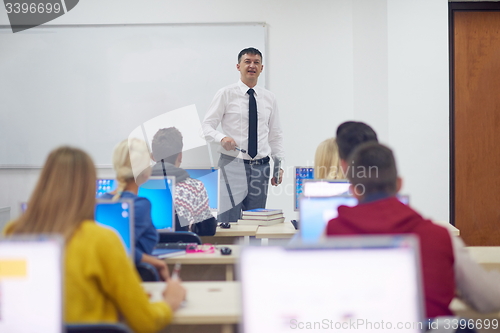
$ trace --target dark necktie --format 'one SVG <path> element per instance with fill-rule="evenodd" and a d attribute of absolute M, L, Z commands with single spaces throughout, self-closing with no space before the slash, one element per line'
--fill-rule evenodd
<path fill-rule="evenodd" d="M 248 153 L 250 157 L 254 158 L 257 154 L 257 126 L 258 128 L 257 121 L 258 120 L 257 113 L 257 107 L 256 100 L 254 96 L 254 90 L 250 88 L 247 92 L 249 95 L 249 122 L 248 145 Z"/>

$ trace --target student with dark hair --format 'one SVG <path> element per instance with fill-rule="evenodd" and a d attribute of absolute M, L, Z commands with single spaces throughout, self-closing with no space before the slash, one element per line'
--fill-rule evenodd
<path fill-rule="evenodd" d="M 201 236 L 212 236 L 216 233 L 217 222 L 209 209 L 207 192 L 202 182 L 196 179 L 191 178 L 185 170 L 180 167 L 182 160 L 182 156 L 183 140 L 181 132 L 174 127 L 160 129 L 154 136 L 152 142 L 152 158 L 156 163 L 153 167 L 152 176 L 174 176 L 176 185 L 174 199 L 175 202 L 176 230 L 192 231 Z"/>
<path fill-rule="evenodd" d="M 375 132 L 370 126 L 362 122 L 351 121 L 347 121 L 338 126 L 337 131 L 337 135 L 336 139 L 339 150 L 339 154 L 341 161 L 341 166 L 344 160 L 344 166 L 346 165 L 345 161 L 346 161 L 348 157 L 357 146 L 365 142 L 369 142 L 371 141 L 378 142 L 377 134 Z"/>
<path fill-rule="evenodd" d="M 259 208 L 265 208 L 270 177 L 270 157 L 282 161 L 284 157 L 283 140 L 283 133 L 281 129 L 276 99 L 273 93 L 257 85 L 259 76 L 264 68 L 262 54 L 259 50 L 252 48 L 247 48 L 239 52 L 236 68 L 240 73 L 240 80 L 236 83 L 225 87 L 219 90 L 214 97 L 203 122 L 203 131 L 207 141 L 220 144 L 220 153 L 219 166 L 221 170 L 219 220 L 223 222 L 236 222 L 241 216 L 241 211 Z M 281 169 L 278 177 L 271 177 L 271 185 L 277 185 L 281 183 L 283 170 Z M 217 130 L 220 123 L 222 131 Z"/>
<path fill-rule="evenodd" d="M 392 151 L 388 148 L 376 142 L 367 142 L 357 147 L 348 159 L 350 169 L 346 175 L 351 183 L 352 190 L 359 203 L 354 207 L 341 206 L 338 210 L 338 217 L 328 222 L 326 236 L 343 235 L 401 234 L 415 234 L 419 240 L 426 313 L 428 318 L 453 315 L 448 306 L 458 290 L 462 298 L 478 311 L 487 312 L 500 310 L 500 274 L 493 272 L 487 273 L 469 257 L 460 238 L 452 236 L 444 227 L 439 226 L 424 218 L 411 208 L 397 200 L 396 195 L 401 187 L 401 180 L 398 176 L 395 160 Z"/>
<path fill-rule="evenodd" d="M 150 303 L 146 294 L 140 284 L 140 278 L 128 256 L 117 233 L 97 224 L 94 219 L 96 172 L 93 162 L 87 153 L 79 149 L 70 147 L 60 147 L 49 154 L 32 195 L 25 213 L 7 226 L 5 232 L 6 236 L 60 234 L 65 241 L 64 270 L 64 322 L 69 323 L 115 323 L 123 319 L 134 332 L 157 332 L 169 323 L 185 297 L 185 291 L 178 279 L 170 279 L 163 294 L 163 301 Z"/>

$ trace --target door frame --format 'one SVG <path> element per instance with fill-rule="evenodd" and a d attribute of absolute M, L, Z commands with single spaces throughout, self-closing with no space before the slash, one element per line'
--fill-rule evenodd
<path fill-rule="evenodd" d="M 455 106 L 454 99 L 455 95 L 454 86 L 455 75 L 454 70 L 455 65 L 454 60 L 454 13 L 458 11 L 500 11 L 500 2 L 448 2 L 448 9 L 449 35 L 449 120 L 449 125 L 450 139 L 449 143 L 450 163 L 449 181 L 450 185 L 450 223 L 455 227 L 455 113 Z"/>

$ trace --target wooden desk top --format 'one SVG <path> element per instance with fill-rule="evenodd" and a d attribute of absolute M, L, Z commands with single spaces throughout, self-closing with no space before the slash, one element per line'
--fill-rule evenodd
<path fill-rule="evenodd" d="M 174 315 L 172 324 L 188 324 L 192 325 L 205 324 L 237 324 L 240 320 L 241 311 L 240 308 L 240 284 L 236 282 L 227 281 L 229 282 L 182 282 L 187 291 L 187 299 L 185 307 L 180 308 Z M 162 293 L 165 287 L 165 282 L 142 282 L 144 288 L 151 296 L 151 302 L 162 301 Z"/>
<path fill-rule="evenodd" d="M 235 324 L 239 322 L 241 317 L 240 282 L 184 282 L 183 285 L 187 291 L 187 301 L 186 306 L 182 308 L 174 315 L 172 324 Z M 456 314 L 470 318 L 477 318 L 482 315 L 471 309 L 459 299 L 455 298 L 450 305 L 450 309 Z M 146 282 L 142 284 L 145 290 L 152 295 L 151 301 L 162 301 L 162 293 L 165 287 L 165 282 Z M 486 317 L 496 318 L 500 318 L 500 313 L 496 312 L 486 315 Z"/>
<path fill-rule="evenodd" d="M 199 264 L 235 264 L 239 258 L 240 250 L 240 245 L 217 245 L 214 253 L 188 253 L 178 256 L 167 258 L 165 260 L 167 264 L 172 264 L 179 263 L 188 265 Z M 219 249 L 222 247 L 228 247 L 232 249 L 232 253 L 229 255 L 222 255 Z"/>
<path fill-rule="evenodd" d="M 450 230 L 450 231 L 453 235 L 458 236 L 460 235 L 460 230 L 448 222 L 444 221 L 435 221 L 434 223 L 441 226 L 445 227 Z"/>
<path fill-rule="evenodd" d="M 231 223 L 231 227 L 227 229 L 222 228 L 218 226 L 215 234 L 214 237 L 228 237 L 249 236 L 255 236 L 259 226 L 255 225 L 240 225 L 233 223 Z"/>
<path fill-rule="evenodd" d="M 284 222 L 269 226 L 259 226 L 256 234 L 256 238 L 292 238 L 297 231 L 289 221 Z"/>

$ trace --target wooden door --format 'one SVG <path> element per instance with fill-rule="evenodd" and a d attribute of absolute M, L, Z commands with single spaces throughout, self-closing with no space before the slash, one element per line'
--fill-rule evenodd
<path fill-rule="evenodd" d="M 473 246 L 500 246 L 500 11 L 455 11 L 450 13 L 453 22 L 451 55 L 452 83 L 452 105 L 451 109 L 452 133 L 452 177 L 452 206 L 455 224 L 466 244 Z"/>

